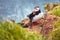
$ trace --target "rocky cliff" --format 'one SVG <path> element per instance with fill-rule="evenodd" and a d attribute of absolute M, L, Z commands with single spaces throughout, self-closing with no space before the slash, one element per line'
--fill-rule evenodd
<path fill-rule="evenodd" d="M 45 10 L 49 10 L 47 11 L 46 12 L 45 17 L 42 19 L 36 21 L 40 24 L 34 26 L 34 24 L 31 29 L 31 30 L 36 31 L 40 32 L 43 36 L 48 37 L 50 36 L 48 35 L 52 33 L 49 33 L 58 28 L 60 28 L 60 4 L 58 3 L 59 4 L 49 4 L 46 6 L 45 4 Z M 52 5 L 52 7 L 50 6 Z M 28 29 L 30 28 L 26 28 Z M 52 38 L 54 38 L 53 36 Z M 49 6 L 48 7 L 48 5 L 49 5 Z M 52 35 L 51 34 L 51 36 L 52 36 Z M 58 36 L 57 35 L 57 37 L 58 37 Z M 30 30 L 29 30 L 29 31 L 30 31 Z"/>

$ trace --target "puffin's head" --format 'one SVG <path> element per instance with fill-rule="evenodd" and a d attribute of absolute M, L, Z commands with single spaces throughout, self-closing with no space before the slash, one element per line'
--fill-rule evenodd
<path fill-rule="evenodd" d="M 39 6 L 35 6 L 34 9 L 39 8 Z"/>

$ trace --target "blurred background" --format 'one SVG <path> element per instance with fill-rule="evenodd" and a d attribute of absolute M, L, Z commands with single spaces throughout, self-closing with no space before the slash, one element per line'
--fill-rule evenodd
<path fill-rule="evenodd" d="M 34 6 L 39 6 L 42 12 L 45 13 L 44 6 L 45 4 L 50 3 L 59 3 L 60 1 L 60 0 L 0 0 L 0 20 L 3 21 L 8 19 L 12 19 L 16 21 L 17 22 L 19 22 L 23 19 L 27 17 L 27 15 L 29 15 L 32 11 L 34 8 Z"/>

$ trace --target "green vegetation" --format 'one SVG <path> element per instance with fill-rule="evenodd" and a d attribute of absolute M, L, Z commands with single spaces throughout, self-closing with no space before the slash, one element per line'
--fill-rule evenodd
<path fill-rule="evenodd" d="M 45 10 L 48 10 L 49 13 L 56 16 L 59 16 L 60 17 L 60 4 L 59 5 L 57 4 L 55 5 L 55 4 L 47 4 L 44 7 Z M 53 5 L 53 6 L 52 6 Z M 52 7 L 51 6 L 52 6 Z"/>
<path fill-rule="evenodd" d="M 15 23 L 14 24 L 7 22 L 4 23 L 0 22 L 0 40 L 44 40 L 44 38 L 42 37 L 43 36 L 38 33 L 29 32 L 23 28 L 21 28 L 23 27 Z"/>
<path fill-rule="evenodd" d="M 56 6 L 54 6 L 50 11 L 49 8 L 50 10 L 50 6 L 47 6 L 48 4 L 43 7 L 45 8 L 43 9 L 48 10 L 47 13 L 54 15 L 57 17 L 59 17 L 54 23 L 53 26 L 54 27 L 53 31 L 49 33 L 49 36 L 47 40 L 60 40 L 60 8 L 60 4 L 56 4 Z M 53 3 L 53 5 L 54 5 L 54 4 Z"/>
<path fill-rule="evenodd" d="M 60 5 L 55 7 L 54 7 L 52 11 L 51 9 L 52 15 L 60 16 Z"/>
<path fill-rule="evenodd" d="M 57 28 L 59 28 L 60 26 L 60 19 L 58 19 L 54 24 L 54 29 Z"/>
<path fill-rule="evenodd" d="M 54 27 L 53 31 L 49 34 L 49 36 L 47 40 L 60 40 L 60 19 L 58 19 L 54 24 L 53 28 Z"/>
<path fill-rule="evenodd" d="M 14 23 L 6 22 L 1 22 L 0 20 L 0 40 L 45 40 L 43 36 L 42 38 L 42 35 L 38 32 L 35 33 L 34 31 L 29 31 L 24 28 L 22 27 L 24 26 L 20 25 L 21 23 L 16 24 L 13 20 Z M 60 18 L 56 20 L 53 25 L 54 29 L 53 28 L 52 32 L 49 33 L 49 38 L 48 36 L 47 40 L 60 40 Z M 53 5 L 52 8 L 50 8 L 52 9 L 48 8 L 52 6 L 49 6 L 49 3 L 48 6 L 46 4 L 44 8 L 46 10 L 48 10 L 47 13 L 50 12 L 50 14 L 54 15 L 58 17 L 60 17 L 60 5 L 56 5 L 55 8 Z"/>
<path fill-rule="evenodd" d="M 50 34 L 48 38 L 48 40 L 60 40 L 60 28 L 56 28 L 58 29 L 53 30 Z"/>

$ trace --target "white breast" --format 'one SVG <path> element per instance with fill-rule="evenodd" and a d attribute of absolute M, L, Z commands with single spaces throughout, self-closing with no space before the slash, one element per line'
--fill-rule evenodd
<path fill-rule="evenodd" d="M 44 18 L 44 14 L 43 13 L 39 13 L 39 15 L 35 15 L 35 18 L 34 16 L 32 22 L 36 21 L 42 18 Z"/>

